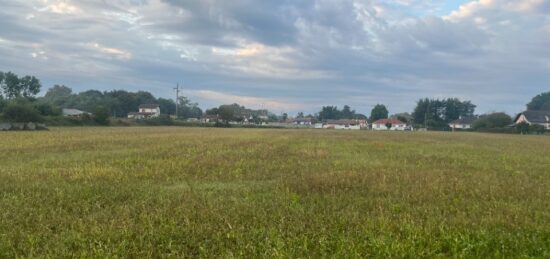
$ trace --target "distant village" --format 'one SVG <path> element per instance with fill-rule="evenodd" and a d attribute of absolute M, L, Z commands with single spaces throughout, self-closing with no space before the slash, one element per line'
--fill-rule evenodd
<path fill-rule="evenodd" d="M 56 85 L 48 89 L 44 96 L 38 96 L 42 86 L 39 80 L 32 76 L 20 77 L 11 72 L 0 72 L 0 130 L 45 128 L 47 126 L 82 126 L 107 125 L 116 126 L 149 125 L 211 126 L 220 127 L 265 127 L 352 130 L 395 131 L 424 131 L 428 130 L 447 131 L 474 131 L 504 133 L 545 133 L 550 130 L 550 92 L 542 93 L 534 97 L 526 105 L 527 109 L 512 116 L 501 112 L 485 114 L 475 114 L 476 106 L 469 101 L 456 98 L 438 99 L 425 98 L 418 100 L 413 111 L 390 115 L 387 107 L 382 104 L 374 105 L 368 116 L 357 112 L 347 105 L 340 108 L 336 106 L 323 106 L 319 112 L 305 115 L 301 112 L 291 116 L 286 113 L 275 114 L 265 109 L 254 110 L 237 104 L 226 104 L 203 111 L 197 104 L 182 95 L 174 99 L 155 98 L 151 93 L 143 91 L 133 92 L 122 90 L 103 91 L 91 90 L 74 93 L 71 88 L 63 85 Z"/>

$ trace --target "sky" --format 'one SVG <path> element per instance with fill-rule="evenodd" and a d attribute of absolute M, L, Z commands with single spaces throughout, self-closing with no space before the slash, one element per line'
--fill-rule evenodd
<path fill-rule="evenodd" d="M 90 89 L 109 90 L 149 91 L 158 97 L 173 98 L 176 82 L 183 87 L 182 93 L 205 108 L 222 104 L 237 103 L 253 108 L 266 108 L 278 113 L 315 112 L 325 105 L 349 105 L 358 112 L 368 114 L 375 104 L 385 104 L 391 113 L 412 112 L 417 99 L 454 97 L 471 101 L 478 106 L 476 113 L 503 111 L 512 115 L 523 110 L 533 96 L 550 90 L 550 0 L 217 0 L 23 0 L 0 0 L 0 71 L 12 71 L 20 75 L 34 75 L 41 79 L 45 90 L 55 84 L 65 84 L 77 92 Z"/>

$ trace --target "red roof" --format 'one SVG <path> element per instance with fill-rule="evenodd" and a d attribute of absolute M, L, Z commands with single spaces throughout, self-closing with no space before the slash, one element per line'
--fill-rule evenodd
<path fill-rule="evenodd" d="M 405 124 L 404 122 L 400 121 L 401 120 L 394 118 L 390 118 L 392 119 L 381 119 L 374 122 L 373 124 L 376 124 L 385 125 L 389 123 L 393 125 L 404 124 Z"/>

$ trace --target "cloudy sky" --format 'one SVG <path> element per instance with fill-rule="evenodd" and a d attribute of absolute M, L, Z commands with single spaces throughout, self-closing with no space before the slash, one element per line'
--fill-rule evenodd
<path fill-rule="evenodd" d="M 173 97 L 173 86 L 178 82 L 183 84 L 185 94 L 205 108 L 220 104 L 237 102 L 255 108 L 265 107 L 277 112 L 315 112 L 323 105 L 348 105 L 360 112 L 368 113 L 374 104 L 385 103 L 392 113 L 411 111 L 417 99 L 424 97 L 456 97 L 472 101 L 479 106 L 476 112 L 504 111 L 512 114 L 520 111 L 534 95 L 550 90 L 550 0 L 251 0 L 4 0 L 0 0 L 0 71 L 12 71 L 20 75 L 29 74 L 39 77 L 47 89 L 54 84 L 64 84 L 78 91 L 89 89 L 109 90 L 114 89 L 145 90 L 161 97 Z"/>

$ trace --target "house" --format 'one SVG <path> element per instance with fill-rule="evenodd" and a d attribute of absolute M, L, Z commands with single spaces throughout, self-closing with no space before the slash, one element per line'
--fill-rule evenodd
<path fill-rule="evenodd" d="M 471 129 L 474 121 L 477 120 L 477 117 L 474 117 L 471 116 L 467 117 L 462 117 L 449 123 L 449 127 L 450 127 L 454 130 L 458 129 L 459 130 L 464 130 Z"/>
<path fill-rule="evenodd" d="M 546 130 L 550 130 L 550 111 L 524 111 L 516 116 L 514 123 L 516 125 L 521 123 L 524 122 L 530 125 L 539 125 L 544 126 Z"/>
<path fill-rule="evenodd" d="M 218 115 L 204 115 L 200 120 L 201 123 L 213 123 L 218 121 L 219 119 Z"/>
<path fill-rule="evenodd" d="M 155 118 L 160 116 L 160 106 L 157 104 L 143 104 L 139 106 L 139 112 L 132 112 L 128 114 L 128 118 L 133 119 L 142 119 Z"/>
<path fill-rule="evenodd" d="M 290 119 L 286 121 L 287 124 L 300 125 L 305 125 L 310 126 L 314 124 L 314 119 L 312 118 L 293 118 L 295 119 Z"/>
<path fill-rule="evenodd" d="M 79 118 L 85 115 L 91 115 L 91 113 L 83 111 L 76 109 L 64 109 L 66 108 L 62 109 L 62 115 L 65 117 Z"/>
<path fill-rule="evenodd" d="M 361 130 L 359 129 L 364 128 L 368 125 L 366 120 L 356 120 L 342 119 L 340 120 L 328 120 L 323 126 L 324 129 L 336 129 L 357 130 Z"/>
<path fill-rule="evenodd" d="M 391 118 L 389 119 L 382 119 L 375 121 L 372 125 L 372 130 L 377 130 L 377 131 L 381 130 L 404 131 L 409 129 L 409 127 L 407 127 L 407 124 L 403 122 L 396 118 Z M 388 130 L 388 124 L 391 124 L 391 126 Z"/>

